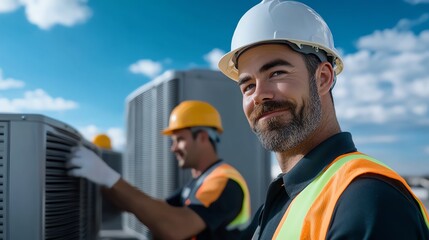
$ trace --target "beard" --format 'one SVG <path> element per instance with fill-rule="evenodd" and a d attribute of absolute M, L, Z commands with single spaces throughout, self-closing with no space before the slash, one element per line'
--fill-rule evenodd
<path fill-rule="evenodd" d="M 265 149 L 277 152 L 285 152 L 297 146 L 305 140 L 316 130 L 320 123 L 321 119 L 321 101 L 318 95 L 315 79 L 310 79 L 310 96 L 308 100 L 304 102 L 301 108 L 297 110 L 297 106 L 295 103 L 288 101 L 268 101 L 256 106 L 250 117 L 250 119 L 253 124 L 253 129 Z M 267 119 L 265 123 L 261 123 L 256 120 L 258 117 L 267 112 L 275 111 L 276 110 L 288 110 L 292 115 L 292 119 L 288 122 L 282 121 L 282 116 L 275 116 Z"/>

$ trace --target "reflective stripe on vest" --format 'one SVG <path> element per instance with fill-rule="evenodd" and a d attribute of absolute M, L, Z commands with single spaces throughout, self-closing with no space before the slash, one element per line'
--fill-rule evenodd
<path fill-rule="evenodd" d="M 250 196 L 248 188 L 246 183 L 244 179 L 241 175 L 236 169 L 229 165 L 221 162 L 214 165 L 201 175 L 191 192 L 189 192 L 188 199 L 186 199 L 187 205 L 190 203 L 198 203 L 205 206 L 196 196 L 198 195 L 198 191 L 204 187 L 204 182 L 208 181 L 215 178 L 225 178 L 230 179 L 236 182 L 241 188 L 243 192 L 243 200 L 241 209 L 239 214 L 227 225 L 226 229 L 229 230 L 239 229 L 241 230 L 247 227 L 250 222 Z"/>
<path fill-rule="evenodd" d="M 325 239 L 334 210 L 337 202 L 343 192 L 352 181 L 357 177 L 364 174 L 371 173 L 380 175 L 400 181 L 408 190 L 418 203 L 426 224 L 429 229 L 429 217 L 425 207 L 419 199 L 414 194 L 404 179 L 391 169 L 382 163 L 368 156 L 358 152 L 354 152 L 340 156 L 336 159 L 300 193 L 293 200 L 283 216 L 274 234 L 273 239 Z"/>

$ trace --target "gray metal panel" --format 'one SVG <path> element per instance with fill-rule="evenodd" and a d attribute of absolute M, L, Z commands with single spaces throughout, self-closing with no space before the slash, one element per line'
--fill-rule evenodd
<path fill-rule="evenodd" d="M 7 172 L 8 166 L 8 126 L 7 122 L 0 122 L 0 239 L 6 239 L 8 226 L 8 214 L 7 207 L 8 203 L 7 199 L 8 189 L 8 170 Z"/>
<path fill-rule="evenodd" d="M 165 126 L 165 122 L 168 121 L 169 113 L 177 102 L 177 83 L 172 81 L 162 81 L 157 84 L 151 84 L 132 94 L 133 98 L 128 98 L 127 109 L 127 149 L 125 154 L 124 169 L 124 178 L 138 188 L 153 197 L 160 198 L 166 198 L 177 186 L 177 172 L 176 163 L 172 154 L 168 151 L 170 144 L 169 139 L 161 135 L 161 131 Z M 134 215 L 126 213 L 124 226 L 144 236 L 150 236 L 148 229 L 140 223 Z"/>
<path fill-rule="evenodd" d="M 101 230 L 122 230 L 122 211 L 107 199 L 102 198 L 102 215 Z M 122 164 L 122 154 L 118 152 L 111 150 L 105 149 L 101 149 L 101 155 L 102 159 L 113 169 L 120 174 L 123 175 Z"/>
<path fill-rule="evenodd" d="M 81 134 L 73 127 L 65 123 L 55 119 L 39 114 L 27 114 L 11 113 L 3 114 L 5 113 L 0 113 L 0 120 L 5 121 L 13 121 L 24 122 L 22 121 L 37 122 L 43 124 L 45 124 L 53 127 L 62 132 L 64 132 L 68 134 L 69 135 L 75 135 L 76 138 L 82 138 Z"/>
<path fill-rule="evenodd" d="M 7 158 L 7 176 L 7 193 L 5 197 L 8 203 L 6 207 L 7 215 L 6 235 L 3 239 L 96 239 L 99 230 L 98 226 L 100 221 L 99 194 L 97 187 L 86 180 L 67 176 L 65 163 L 70 154 L 72 147 L 78 144 L 83 144 L 94 149 L 93 145 L 81 139 L 80 134 L 68 125 L 41 115 L 23 114 L 0 114 L 0 123 L 4 126 L 8 126 L 8 131 L 5 135 Z"/>
<path fill-rule="evenodd" d="M 8 239 L 44 239 L 44 218 L 42 218 L 44 211 L 43 193 L 45 192 L 44 185 L 45 175 L 40 173 L 45 173 L 45 168 L 44 161 L 39 161 L 45 158 L 44 143 L 45 141 L 43 129 L 40 124 L 26 121 L 24 125 L 20 122 L 11 121 L 9 138 L 10 148 L 9 153 L 10 157 L 9 166 L 9 191 L 8 195 L 9 205 L 8 204 L 9 216 L 8 220 L 9 230 Z"/>

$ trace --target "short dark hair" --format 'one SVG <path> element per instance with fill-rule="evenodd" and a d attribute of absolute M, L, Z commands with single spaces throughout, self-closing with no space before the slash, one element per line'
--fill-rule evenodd
<path fill-rule="evenodd" d="M 316 55 L 312 54 L 305 54 L 301 53 L 301 54 L 303 57 L 306 64 L 306 66 L 310 79 L 314 76 L 318 67 L 321 62 L 321 61 Z M 332 87 L 330 90 L 330 94 L 332 102 L 333 102 Z"/>
<path fill-rule="evenodd" d="M 197 129 L 189 128 L 191 131 L 192 136 L 194 140 L 195 140 L 198 134 L 204 131 L 208 132 L 207 131 L 207 130 L 196 128 Z M 214 139 L 211 139 L 213 138 L 209 136 L 209 140 L 215 152 L 217 152 L 217 142 L 219 142 L 219 138 L 215 143 Z M 216 131 L 216 128 L 210 127 L 206 127 L 212 129 L 215 131 Z"/>
<path fill-rule="evenodd" d="M 303 55 L 304 60 L 306 64 L 307 69 L 309 76 L 314 76 L 318 66 L 321 62 L 321 61 L 316 55 L 312 54 L 304 54 L 300 53 Z"/>

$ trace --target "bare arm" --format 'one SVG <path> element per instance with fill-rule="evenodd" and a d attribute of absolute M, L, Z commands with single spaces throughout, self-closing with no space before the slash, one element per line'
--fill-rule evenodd
<path fill-rule="evenodd" d="M 205 222 L 192 210 L 187 207 L 174 207 L 162 200 L 157 200 L 150 197 L 125 181 L 98 156 L 92 151 L 83 146 L 79 146 L 73 153 L 67 164 L 69 169 L 68 174 L 72 176 L 83 177 L 99 185 L 104 187 L 103 191 L 106 197 L 121 209 L 132 213 L 144 224 L 148 227 L 157 238 L 166 239 L 181 239 L 190 238 L 198 234 L 206 228 Z"/>
<path fill-rule="evenodd" d="M 104 194 L 115 204 L 120 208 L 126 211 L 133 213 L 142 223 L 146 225 L 157 238 L 164 239 L 185 239 L 196 235 L 205 229 L 206 225 L 199 215 L 187 207 L 175 207 L 170 205 L 164 201 L 152 198 L 128 183 L 124 179 L 120 178 L 110 189 L 103 189 Z"/>

